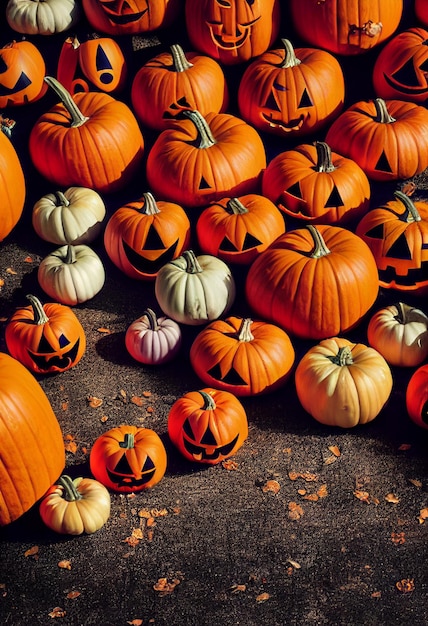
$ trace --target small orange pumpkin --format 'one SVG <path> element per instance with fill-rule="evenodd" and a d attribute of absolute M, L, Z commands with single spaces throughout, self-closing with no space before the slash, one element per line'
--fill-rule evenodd
<path fill-rule="evenodd" d="M 36 45 L 26 40 L 9 42 L 0 49 L 0 110 L 12 106 L 18 106 L 37 101 L 45 94 L 47 87 L 44 81 L 46 70 L 44 58 Z"/>

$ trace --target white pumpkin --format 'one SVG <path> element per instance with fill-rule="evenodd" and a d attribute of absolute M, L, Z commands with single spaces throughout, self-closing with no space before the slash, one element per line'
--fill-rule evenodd
<path fill-rule="evenodd" d="M 421 364 L 428 356 L 428 317 L 422 310 L 400 302 L 398 304 L 387 306 L 374 313 L 370 319 L 367 330 L 368 343 L 379 352 L 391 366 L 415 367 Z"/>
<path fill-rule="evenodd" d="M 148 308 L 141 317 L 137 319 L 128 326 L 125 336 L 125 345 L 130 355 L 139 362 L 150 365 L 159 365 L 167 362 L 173 359 L 177 354 L 181 345 L 182 335 L 180 327 L 175 321 L 165 316 L 157 317 L 155 313 L 152 309 Z"/>
<path fill-rule="evenodd" d="M 196 256 L 192 250 L 187 250 L 178 258 L 166 264 L 159 270 L 155 282 L 155 294 L 162 311 L 177 322 L 190 325 L 200 325 L 217 319 L 229 310 L 235 298 L 236 290 L 235 282 L 230 269 L 226 263 L 214 256 L 205 254 Z"/>
<path fill-rule="evenodd" d="M 96 191 L 86 187 L 70 187 L 63 192 L 58 191 L 44 195 L 34 204 L 32 214 L 32 223 L 36 232 L 42 239 L 58 245 L 73 244 L 88 244 L 95 240 L 100 233 L 106 213 L 104 201 Z"/>
<path fill-rule="evenodd" d="M 76 0 L 9 0 L 6 7 L 6 18 L 9 25 L 12 29 L 20 33 L 34 35 L 50 35 L 63 32 L 69 29 L 76 24 L 80 17 L 81 13 L 80 6 Z"/>
<path fill-rule="evenodd" d="M 69 244 L 59 248 L 48 255 L 41 262 L 38 269 L 38 280 L 42 289 L 52 298 L 63 304 L 71 306 L 85 302 L 95 296 L 103 287 L 105 280 L 105 272 L 103 264 L 98 255 L 88 246 L 83 244 L 75 246 Z"/>

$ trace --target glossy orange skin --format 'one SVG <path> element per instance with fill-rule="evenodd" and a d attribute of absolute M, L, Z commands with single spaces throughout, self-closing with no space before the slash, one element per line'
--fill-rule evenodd
<path fill-rule="evenodd" d="M 428 364 L 426 364 L 421 366 L 414 372 L 409 381 L 406 390 L 406 406 L 408 414 L 414 423 L 424 429 L 428 429 Z"/>
<path fill-rule="evenodd" d="M 15 106 L 22 106 L 38 100 L 45 94 L 47 87 L 44 81 L 46 70 L 45 62 L 42 55 L 34 43 L 24 40 L 20 41 L 14 41 L 0 48 L 0 53 L 1 65 L 7 69 L 0 73 L 0 86 L 6 94 L 0 96 L 0 109 L 4 109 Z M 22 80 L 24 76 L 26 80 Z"/>
<path fill-rule="evenodd" d="M 0 241 L 6 238 L 17 224 L 22 214 L 26 196 L 26 183 L 22 166 L 20 160 L 11 140 L 4 133 L 0 131 L 0 185 L 1 207 L 0 234 Z"/>

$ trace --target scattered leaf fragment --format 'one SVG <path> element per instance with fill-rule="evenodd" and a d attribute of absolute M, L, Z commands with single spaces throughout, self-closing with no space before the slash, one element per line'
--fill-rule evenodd
<path fill-rule="evenodd" d="M 388 502 L 392 503 L 397 504 L 401 501 L 399 499 L 394 493 L 390 493 L 385 496 L 385 500 Z"/>
<path fill-rule="evenodd" d="M 312 482 L 317 480 L 318 476 L 315 474 L 308 472 L 300 472 L 290 471 L 288 474 L 289 478 L 293 481 L 299 479 L 297 478 L 301 478 L 308 482 Z"/>
<path fill-rule="evenodd" d="M 261 603 L 266 601 L 270 598 L 270 594 L 266 592 L 263 592 L 256 597 L 256 601 L 257 603 Z"/>
<path fill-rule="evenodd" d="M 410 449 L 411 448 L 411 444 L 403 443 L 398 448 L 399 451 L 406 451 Z"/>
<path fill-rule="evenodd" d="M 72 454 L 76 454 L 78 447 L 78 446 L 72 435 L 67 435 L 65 438 L 64 446 L 66 451 L 72 453 Z"/>
<path fill-rule="evenodd" d="M 143 391 L 142 393 L 143 397 L 147 398 L 151 396 L 153 394 L 149 391 Z"/>
<path fill-rule="evenodd" d="M 176 578 L 169 580 L 165 577 L 157 579 L 159 580 L 153 585 L 153 589 L 161 595 L 165 595 L 170 594 L 174 591 L 175 587 L 180 583 L 180 580 Z"/>
<path fill-rule="evenodd" d="M 289 558 L 287 561 L 290 565 L 296 569 L 300 569 L 301 567 L 301 565 L 297 562 Z"/>
<path fill-rule="evenodd" d="M 104 423 L 108 420 L 108 416 L 104 415 L 102 416 L 101 416 L 100 420 L 103 424 Z"/>
<path fill-rule="evenodd" d="M 369 492 L 362 490 L 358 490 L 358 489 L 353 492 L 356 498 L 357 498 L 361 501 L 363 501 L 369 503 L 370 501 L 370 496 Z"/>
<path fill-rule="evenodd" d="M 60 607 L 55 607 L 48 615 L 52 618 L 60 618 L 65 616 L 66 615 L 66 611 Z"/>
<path fill-rule="evenodd" d="M 234 584 L 230 587 L 229 591 L 230 591 L 235 594 L 241 592 L 245 592 L 247 588 L 245 584 Z"/>
<path fill-rule="evenodd" d="M 400 592 L 404 593 L 408 593 L 413 592 L 415 588 L 414 579 L 403 579 L 401 580 L 396 582 L 396 587 Z"/>
<path fill-rule="evenodd" d="M 328 491 L 327 486 L 325 483 L 321 485 L 317 491 L 317 495 L 321 498 L 325 497 L 328 495 Z"/>
<path fill-rule="evenodd" d="M 17 272 L 10 267 L 9 266 L 6 270 L 6 274 L 7 273 L 11 275 L 17 275 Z"/>
<path fill-rule="evenodd" d="M 137 406 L 143 406 L 143 401 L 142 397 L 133 395 L 130 400 L 130 402 Z"/>
<path fill-rule="evenodd" d="M 36 545 L 34 546 L 33 546 L 24 552 L 24 556 L 27 557 L 33 557 L 38 558 L 39 547 Z"/>
<path fill-rule="evenodd" d="M 77 591 L 70 591 L 66 596 L 67 599 L 75 599 L 81 595 L 81 592 Z"/>
<path fill-rule="evenodd" d="M 304 499 L 310 501 L 317 501 L 319 498 L 318 494 L 314 493 L 309 493 L 304 496 Z"/>
<path fill-rule="evenodd" d="M 337 457 L 341 456 L 341 453 L 339 447 L 336 445 L 331 445 L 333 446 L 329 446 L 328 448 L 333 455 Z"/>
<path fill-rule="evenodd" d="M 72 568 L 71 562 L 68 560 L 62 560 L 58 562 L 58 567 L 62 569 L 64 569 L 71 570 Z"/>
<path fill-rule="evenodd" d="M 293 520 L 297 520 L 301 517 L 303 516 L 304 512 L 301 506 L 296 503 L 296 502 L 292 501 L 288 503 L 288 515 L 289 519 Z"/>
<path fill-rule="evenodd" d="M 262 490 L 265 494 L 267 492 L 278 493 L 280 490 L 280 485 L 278 481 L 274 480 L 267 480 L 265 484 L 262 486 Z"/>
<path fill-rule="evenodd" d="M 103 404 L 103 400 L 97 397 L 91 395 L 89 396 L 88 397 L 88 402 L 90 407 L 92 408 L 96 408 L 102 405 Z"/>
<path fill-rule="evenodd" d="M 235 461 L 231 459 L 227 459 L 222 461 L 222 467 L 227 470 L 229 471 L 233 471 L 238 469 L 238 463 Z"/>
<path fill-rule="evenodd" d="M 141 619 L 134 619 L 130 621 L 127 621 L 127 625 L 128 624 L 131 626 L 142 626 L 143 624 L 143 620 Z"/>
<path fill-rule="evenodd" d="M 394 544 L 399 545 L 400 545 L 404 544 L 406 540 L 405 537 L 405 533 L 403 532 L 391 532 L 391 540 Z"/>
<path fill-rule="evenodd" d="M 27 255 L 24 259 L 24 262 L 27 263 L 33 263 L 33 258 L 31 256 Z"/>
<path fill-rule="evenodd" d="M 337 456 L 335 455 L 331 455 L 324 459 L 324 465 L 329 465 L 335 463 L 337 459 Z"/>
<path fill-rule="evenodd" d="M 424 523 L 425 519 L 428 519 L 428 507 L 424 507 L 426 508 L 421 509 L 418 517 L 419 523 Z"/>
<path fill-rule="evenodd" d="M 111 332 L 111 330 L 105 327 L 99 327 L 101 328 L 97 328 L 97 332 L 103 333 L 106 334 L 110 334 Z"/>
<path fill-rule="evenodd" d="M 415 486 L 419 488 L 423 487 L 422 486 L 422 481 L 421 481 L 418 479 L 409 479 L 409 482 Z"/>
<path fill-rule="evenodd" d="M 381 591 L 376 591 L 371 594 L 372 599 L 373 598 L 380 598 L 381 596 Z"/>

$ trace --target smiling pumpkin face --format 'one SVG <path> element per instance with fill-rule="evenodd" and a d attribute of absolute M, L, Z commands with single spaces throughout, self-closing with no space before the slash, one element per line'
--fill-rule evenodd
<path fill-rule="evenodd" d="M 24 40 L 22 41 L 14 41 L 0 48 L 0 109 L 10 106 L 18 106 L 27 104 L 35 101 L 42 97 L 46 91 L 47 87 L 44 81 L 46 69 L 44 59 L 36 46 L 30 42 Z"/>
<path fill-rule="evenodd" d="M 169 25 L 178 14 L 183 0 L 83 0 L 83 8 L 87 18 L 93 27 L 102 32 L 112 35 L 133 34 L 150 32 Z"/>

